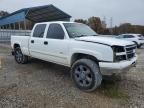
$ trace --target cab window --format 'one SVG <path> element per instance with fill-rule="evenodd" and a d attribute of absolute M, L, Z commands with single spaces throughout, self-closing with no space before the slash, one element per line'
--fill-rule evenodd
<path fill-rule="evenodd" d="M 64 33 L 63 29 L 60 24 L 50 24 L 48 30 L 46 38 L 57 39 L 64 39 Z"/>
<path fill-rule="evenodd" d="M 33 37 L 39 38 L 43 38 L 46 26 L 46 24 L 40 24 L 36 26 L 34 30 Z"/>

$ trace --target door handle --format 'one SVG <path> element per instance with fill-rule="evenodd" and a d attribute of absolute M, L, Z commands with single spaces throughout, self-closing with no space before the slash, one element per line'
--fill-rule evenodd
<path fill-rule="evenodd" d="M 44 45 L 48 45 L 48 42 L 46 41 L 44 41 Z"/>
<path fill-rule="evenodd" d="M 34 43 L 34 40 L 31 40 L 31 43 Z"/>

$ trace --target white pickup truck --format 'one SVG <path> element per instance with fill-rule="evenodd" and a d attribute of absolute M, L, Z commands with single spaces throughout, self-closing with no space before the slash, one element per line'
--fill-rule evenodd
<path fill-rule="evenodd" d="M 96 89 L 99 85 L 101 85 L 103 75 L 110 75 L 117 74 L 123 72 L 131 67 L 136 63 L 137 57 L 135 50 L 136 49 L 136 45 L 132 42 L 130 42 L 113 38 L 105 37 L 100 36 L 89 27 L 86 25 L 78 23 L 70 22 L 63 22 L 60 21 L 56 22 L 49 22 L 39 23 L 35 24 L 35 25 L 31 33 L 31 36 L 12 36 L 11 39 L 11 46 L 13 50 L 15 59 L 17 63 L 24 64 L 28 62 L 28 58 L 36 58 L 47 61 L 66 66 L 71 68 L 71 76 L 74 82 L 79 89 L 86 91 L 92 91 Z"/>

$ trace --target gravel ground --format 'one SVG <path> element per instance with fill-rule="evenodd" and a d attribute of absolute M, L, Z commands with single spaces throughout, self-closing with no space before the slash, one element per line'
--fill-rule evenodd
<path fill-rule="evenodd" d="M 69 73 L 69 69 L 65 68 L 65 67 L 50 63 L 34 59 L 27 64 L 23 65 L 17 64 L 14 59 L 10 52 L 11 51 L 9 46 L 0 44 L 0 108 L 144 108 L 144 48 L 139 49 L 137 52 L 139 56 L 138 63 L 136 68 L 132 68 L 128 73 L 123 76 L 123 80 L 117 81 L 119 80 L 110 81 L 104 80 L 101 87 L 99 87 L 96 91 L 91 93 L 87 93 L 83 92 L 76 88 L 72 81 L 71 81 Z"/>

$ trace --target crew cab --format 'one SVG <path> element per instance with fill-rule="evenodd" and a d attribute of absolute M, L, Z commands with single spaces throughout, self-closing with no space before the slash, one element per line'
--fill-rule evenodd
<path fill-rule="evenodd" d="M 65 22 L 60 21 L 56 22 L 49 22 L 39 23 L 35 24 L 31 33 L 31 36 L 12 36 L 11 39 L 11 46 L 14 53 L 14 55 L 16 62 L 20 64 L 24 64 L 28 62 L 29 58 L 35 58 L 66 66 L 70 68 L 71 68 L 71 76 L 74 82 L 79 89 L 86 91 L 92 91 L 94 90 L 101 85 L 103 75 L 109 75 L 118 74 L 124 72 L 134 65 L 136 63 L 137 57 L 135 50 L 136 50 L 136 45 L 132 42 L 130 42 L 113 38 L 105 37 L 101 35 L 99 35 L 95 32 L 88 26 L 83 24 L 72 22 Z"/>
<path fill-rule="evenodd" d="M 143 35 L 139 34 L 132 34 L 128 33 L 130 34 L 122 34 L 118 36 L 116 36 L 116 38 L 130 41 L 134 42 L 137 46 L 137 48 L 140 48 L 143 44 L 144 46 L 144 39 Z"/>

